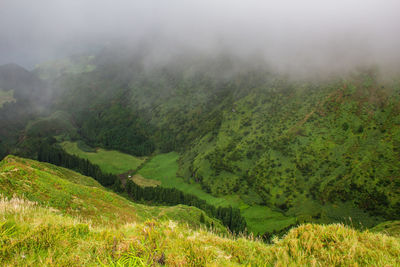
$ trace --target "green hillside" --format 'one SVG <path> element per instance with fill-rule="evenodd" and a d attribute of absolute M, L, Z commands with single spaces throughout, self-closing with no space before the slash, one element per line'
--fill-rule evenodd
<path fill-rule="evenodd" d="M 308 224 L 293 229 L 282 239 L 276 239 L 269 245 L 250 237 L 234 237 L 219 231 L 211 231 L 198 225 L 200 210 L 183 206 L 169 207 L 152 207 L 135 204 L 103 188 L 93 179 L 59 167 L 13 156 L 7 156 L 0 164 L 0 191 L 2 195 L 0 199 L 0 263 L 4 266 L 92 266 L 96 265 L 115 266 L 282 266 L 316 265 L 321 266 L 349 265 L 370 266 L 396 266 L 400 264 L 400 239 L 379 233 L 361 232 L 339 224 L 325 226 Z M 212 220 L 205 216 L 205 220 Z"/>
<path fill-rule="evenodd" d="M 222 111 L 220 128 L 193 141 L 193 146 L 182 154 L 181 161 L 182 175 L 200 182 L 206 190 L 215 195 L 235 194 L 253 196 L 254 202 L 282 209 L 288 215 L 301 216 L 305 219 L 324 222 L 339 220 L 350 217 L 369 227 L 379 221 L 379 217 L 397 218 L 400 213 L 399 185 L 400 172 L 399 157 L 400 123 L 399 89 L 398 85 L 389 85 L 387 89 L 375 79 L 372 74 L 361 74 L 349 80 L 323 85 L 289 84 L 287 90 L 283 91 L 284 84 L 256 89 L 231 103 L 231 108 Z"/>
<path fill-rule="evenodd" d="M 38 162 L 33 160 L 25 159 L 13 156 L 8 156 L 0 162 L 0 193 L 4 197 L 18 197 L 39 203 L 41 205 L 58 210 L 63 214 L 67 214 L 73 216 L 79 216 L 86 219 L 90 219 L 92 223 L 104 225 L 112 225 L 116 226 L 122 223 L 133 223 L 153 219 L 181 221 L 193 225 L 199 225 L 199 219 L 203 212 L 195 208 L 181 205 L 170 207 L 165 207 L 147 206 L 134 203 L 104 188 L 96 181 L 90 177 L 84 176 L 73 171 L 46 163 Z M 226 231 L 224 227 L 217 221 L 205 216 L 205 223 L 211 224 L 211 220 L 218 231 Z"/>

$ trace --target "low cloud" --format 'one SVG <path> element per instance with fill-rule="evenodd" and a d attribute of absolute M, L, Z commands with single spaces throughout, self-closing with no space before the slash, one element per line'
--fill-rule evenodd
<path fill-rule="evenodd" d="M 40 62 L 82 51 L 88 51 L 100 48 L 112 42 L 123 42 L 135 48 L 138 43 L 148 42 L 153 50 L 152 62 L 156 62 L 158 58 L 165 61 L 171 60 L 181 51 L 212 55 L 226 52 L 245 59 L 257 58 L 277 70 L 300 75 L 319 72 L 323 73 L 340 72 L 364 65 L 376 65 L 384 69 L 398 69 L 400 60 L 400 2 L 393 0 L 352 0 L 320 1 L 314 0 L 292 1 L 248 1 L 226 0 L 214 1 L 174 0 L 162 1 L 148 0 L 144 1 L 112 0 L 99 1 L 91 0 L 76 1 L 66 0 L 2 0 L 0 4 L 0 64 L 15 62 L 29 68 Z"/>

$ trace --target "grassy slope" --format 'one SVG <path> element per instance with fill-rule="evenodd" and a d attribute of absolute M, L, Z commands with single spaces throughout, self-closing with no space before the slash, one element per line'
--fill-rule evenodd
<path fill-rule="evenodd" d="M 274 211 L 267 207 L 257 205 L 249 206 L 236 196 L 231 196 L 227 195 L 222 197 L 215 197 L 205 192 L 198 183 L 188 183 L 176 175 L 178 168 L 177 160 L 179 157 L 177 153 L 173 152 L 165 154 L 161 154 L 154 157 L 137 172 L 145 178 L 161 181 L 161 185 L 165 187 L 177 188 L 187 193 L 195 195 L 213 205 L 218 206 L 226 206 L 230 205 L 241 209 L 242 213 L 246 220 L 248 226 L 248 230 L 256 234 L 281 229 L 291 224 L 295 223 L 295 218 L 285 216 L 281 213 Z"/>
<path fill-rule="evenodd" d="M 400 238 L 400 221 L 388 221 L 377 225 L 371 229 L 371 231 L 376 232 L 381 232 L 391 236 L 394 236 Z"/>
<path fill-rule="evenodd" d="M 300 216 L 306 220 L 324 222 L 343 221 L 349 218 L 369 227 L 383 220 L 377 216 L 371 216 L 361 209 L 370 208 L 387 216 L 396 216 L 395 207 L 400 205 L 398 190 L 399 182 L 398 145 L 400 138 L 398 88 L 390 85 L 385 88 L 370 75 L 361 75 L 349 81 L 318 85 L 288 85 L 288 90 L 284 91 L 279 84 L 275 86 L 257 88 L 232 103 L 232 108 L 224 110 L 221 126 L 214 135 L 208 134 L 199 139 L 185 152 L 180 160 L 182 166 L 188 170 L 215 194 L 229 194 L 252 195 L 253 188 L 268 206 L 283 207 L 287 215 Z M 392 207 L 388 208 L 383 203 L 387 200 Z M 382 196 L 372 199 L 371 195 Z M 357 189 L 350 189 L 352 183 Z"/>
<path fill-rule="evenodd" d="M 0 194 L 7 197 L 18 196 L 37 202 L 42 205 L 47 205 L 60 211 L 64 214 L 77 215 L 90 220 L 94 223 L 105 225 L 118 225 L 122 223 L 131 223 L 153 218 L 164 219 L 173 219 L 194 225 L 198 224 L 202 211 L 195 208 L 181 205 L 170 207 L 154 207 L 137 204 L 130 201 L 104 188 L 93 179 L 79 174 L 70 170 L 49 164 L 26 159 L 19 158 L 14 156 L 7 156 L 0 164 Z M 213 221 L 215 226 L 220 230 L 224 229 L 219 222 L 211 219 L 206 216 L 208 222 Z"/>
<path fill-rule="evenodd" d="M 77 142 L 72 142 L 66 141 L 61 144 L 66 151 L 68 153 L 76 155 L 82 158 L 85 158 L 89 160 L 94 164 L 99 165 L 102 170 L 107 173 L 119 174 L 134 170 L 144 162 L 144 158 L 140 158 L 113 150 L 107 150 L 99 148 L 96 151 L 96 153 L 90 152 L 85 152 L 78 148 Z"/>
<path fill-rule="evenodd" d="M 400 262 L 400 239 L 380 234 L 356 231 L 342 225 L 333 225 L 323 226 L 307 224 L 291 230 L 283 240 L 275 240 L 271 246 L 246 238 L 222 237 L 202 229 L 193 230 L 182 224 L 178 224 L 171 221 L 166 222 L 147 221 L 143 223 L 121 224 L 119 228 L 108 228 L 101 225 L 92 225 L 90 220 L 64 215 L 54 210 L 42 207 L 36 203 L 16 198 L 8 200 L 1 198 L 0 203 L 0 263 L 4 266 L 89 266 L 103 264 L 114 266 L 157 266 L 161 265 L 174 266 L 398 266 Z"/>

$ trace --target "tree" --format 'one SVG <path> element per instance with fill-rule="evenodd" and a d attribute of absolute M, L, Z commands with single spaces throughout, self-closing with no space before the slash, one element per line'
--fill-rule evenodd
<path fill-rule="evenodd" d="M 200 215 L 200 220 L 199 218 L 200 222 L 200 223 L 204 224 L 205 222 L 205 218 L 202 212 Z"/>

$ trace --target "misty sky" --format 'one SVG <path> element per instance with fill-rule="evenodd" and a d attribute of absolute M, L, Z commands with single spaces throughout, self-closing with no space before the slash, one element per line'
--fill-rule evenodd
<path fill-rule="evenodd" d="M 212 54 L 229 51 L 241 57 L 258 56 L 277 69 L 311 71 L 323 68 L 337 69 L 350 68 L 362 64 L 377 64 L 385 67 L 400 66 L 400 0 L 285 0 L 281 1 L 189 0 L 146 0 L 140 1 L 118 0 L 0 0 L 0 64 L 14 62 L 29 68 L 40 62 L 77 52 L 100 48 L 115 41 L 122 41 L 133 45 L 144 40 L 155 46 L 159 54 L 167 55 L 183 49 Z"/>

